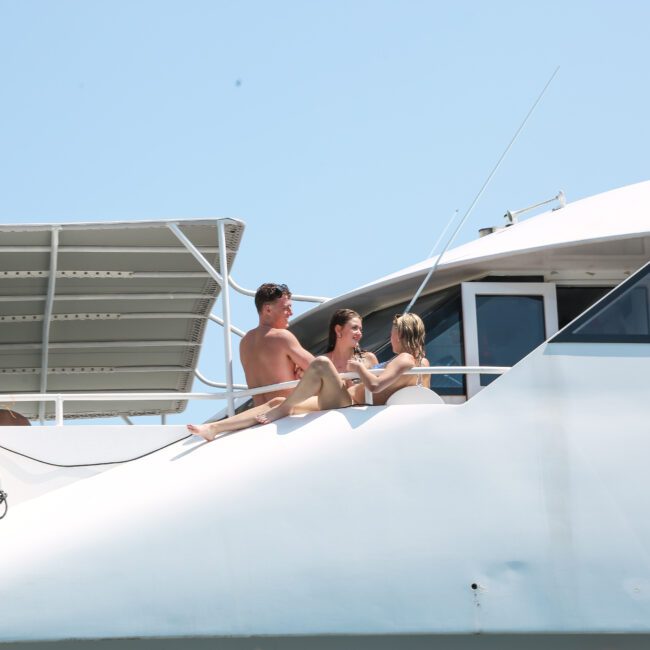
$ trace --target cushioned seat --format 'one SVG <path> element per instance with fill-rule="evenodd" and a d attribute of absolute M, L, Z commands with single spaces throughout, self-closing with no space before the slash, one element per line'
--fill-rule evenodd
<path fill-rule="evenodd" d="M 388 405 L 426 404 L 443 404 L 444 400 L 434 391 L 423 386 L 414 385 L 402 388 L 389 397 L 386 403 Z"/>

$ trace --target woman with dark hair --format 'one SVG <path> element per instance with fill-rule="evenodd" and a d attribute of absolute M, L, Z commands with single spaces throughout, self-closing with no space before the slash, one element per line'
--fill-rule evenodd
<path fill-rule="evenodd" d="M 327 349 L 325 355 L 333 364 L 338 373 L 348 372 L 348 361 L 355 360 L 370 368 L 377 364 L 377 357 L 371 352 L 361 349 L 359 344 L 363 333 L 361 316 L 356 311 L 349 309 L 339 309 L 333 314 L 329 324 Z M 347 380 L 347 388 L 358 382 L 361 380 Z"/>
<path fill-rule="evenodd" d="M 370 368 L 378 362 L 373 353 L 362 350 L 359 346 L 362 335 L 362 319 L 358 313 L 350 309 L 339 309 L 333 314 L 329 324 L 328 337 L 328 345 L 325 356 L 332 365 L 335 373 L 347 372 L 347 363 L 352 360 Z M 243 429 L 258 424 L 258 417 L 262 416 L 267 412 L 283 403 L 286 398 L 282 397 L 276 397 L 266 403 L 231 417 L 212 423 L 200 425 L 188 425 L 189 431 L 210 441 L 221 433 Z M 319 403 L 315 397 L 308 397 L 300 403 L 295 403 L 292 408 L 293 413 L 311 412 L 320 410 Z M 359 380 L 340 380 L 347 388 L 359 383 Z"/>

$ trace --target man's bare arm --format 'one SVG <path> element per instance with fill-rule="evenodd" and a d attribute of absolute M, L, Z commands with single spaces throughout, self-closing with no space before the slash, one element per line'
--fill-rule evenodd
<path fill-rule="evenodd" d="M 304 371 L 314 359 L 313 355 L 302 347 L 296 337 L 291 332 L 285 331 L 284 334 L 287 346 L 287 354 L 296 367 Z"/>

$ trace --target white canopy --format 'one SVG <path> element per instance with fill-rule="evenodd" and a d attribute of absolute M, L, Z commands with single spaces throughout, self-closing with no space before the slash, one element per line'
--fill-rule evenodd
<path fill-rule="evenodd" d="M 242 221 L 207 219 L 202 220 L 142 221 L 99 223 L 0 225 L 0 393 L 48 392 L 57 393 L 99 391 L 186 392 L 191 386 L 207 319 L 220 290 L 218 282 L 201 266 L 191 251 L 192 244 L 216 270 L 220 268 L 218 229 L 220 221 L 224 226 L 228 267 L 232 266 L 244 228 Z M 66 406 L 66 417 L 153 414 L 179 412 L 185 408 L 185 401 L 116 402 L 78 402 Z M 38 403 L 22 403 L 15 408 L 33 419 L 38 413 Z M 175 224 L 190 242 L 189 247 L 174 232 Z M 55 411 L 49 403 L 44 416 L 51 418 Z"/>

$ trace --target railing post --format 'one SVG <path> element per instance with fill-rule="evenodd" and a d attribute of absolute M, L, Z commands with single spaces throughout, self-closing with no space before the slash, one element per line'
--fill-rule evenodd
<path fill-rule="evenodd" d="M 224 280 L 221 288 L 222 300 L 222 312 L 224 324 L 223 330 L 224 334 L 224 350 L 226 377 L 226 388 L 228 392 L 227 403 L 227 411 L 229 416 L 234 415 L 234 399 L 232 394 L 233 388 L 232 348 L 231 335 L 231 322 L 230 315 L 228 271 L 227 252 L 224 220 L 218 221 L 218 235 L 220 254 L 220 270 L 221 276 Z"/>
<path fill-rule="evenodd" d="M 234 415 L 234 399 L 232 395 L 233 378 L 232 363 L 231 329 L 230 310 L 229 302 L 227 252 L 225 236 L 225 227 L 224 220 L 219 220 L 217 224 L 220 264 L 220 275 L 180 230 L 177 224 L 171 223 L 167 224 L 170 229 L 213 279 L 221 286 L 224 324 L 224 348 L 226 371 L 226 383 L 229 394 L 227 400 L 228 415 Z"/>
<path fill-rule="evenodd" d="M 55 400 L 55 424 L 58 426 L 64 426 L 63 407 L 63 397 L 61 394 L 57 394 Z"/>

